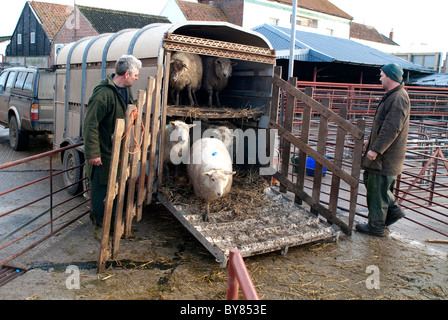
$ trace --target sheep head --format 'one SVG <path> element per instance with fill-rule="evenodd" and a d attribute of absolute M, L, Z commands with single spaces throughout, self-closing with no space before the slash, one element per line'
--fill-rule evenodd
<path fill-rule="evenodd" d="M 213 169 L 203 174 L 209 178 L 205 180 L 205 184 L 207 188 L 214 192 L 217 197 L 220 197 L 224 195 L 226 187 L 230 182 L 231 184 L 231 178 L 236 172 L 220 169 Z"/>

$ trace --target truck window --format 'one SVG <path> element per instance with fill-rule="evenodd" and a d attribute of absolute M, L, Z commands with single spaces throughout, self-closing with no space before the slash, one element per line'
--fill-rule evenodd
<path fill-rule="evenodd" d="M 8 72 L 6 71 L 2 73 L 1 72 L 0 79 L 0 92 L 4 91 L 6 83 L 7 78 L 8 76 Z"/>
<path fill-rule="evenodd" d="M 9 74 L 5 89 L 6 92 L 10 92 L 11 88 L 13 85 L 13 83 L 15 79 L 16 71 L 11 71 Z"/>
<path fill-rule="evenodd" d="M 26 90 L 33 91 L 33 87 L 34 73 L 30 72 L 28 72 L 27 75 L 23 88 L 23 90 Z"/>
<path fill-rule="evenodd" d="M 54 73 L 50 72 L 40 72 L 39 74 L 38 89 L 38 98 L 41 99 L 54 99 L 54 91 L 55 77 Z"/>
<path fill-rule="evenodd" d="M 20 71 L 18 75 L 15 83 L 14 88 L 22 89 L 27 75 L 27 72 Z"/>

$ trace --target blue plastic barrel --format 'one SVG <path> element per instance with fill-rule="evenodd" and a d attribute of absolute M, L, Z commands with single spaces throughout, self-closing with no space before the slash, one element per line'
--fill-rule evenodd
<path fill-rule="evenodd" d="M 306 162 L 306 174 L 309 176 L 313 176 L 314 178 L 315 170 L 315 166 L 316 162 L 313 158 L 309 157 L 307 157 Z M 322 172 L 323 170 L 322 176 L 325 176 L 327 170 L 324 166 Z M 326 158 L 328 159 L 327 155 Z"/>

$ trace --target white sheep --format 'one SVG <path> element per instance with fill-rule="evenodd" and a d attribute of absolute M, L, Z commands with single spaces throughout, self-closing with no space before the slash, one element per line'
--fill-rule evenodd
<path fill-rule="evenodd" d="M 211 107 L 213 103 L 213 91 L 215 91 L 216 104 L 219 108 L 221 106 L 219 97 L 219 93 L 228 85 L 228 80 L 232 73 L 232 67 L 238 64 L 236 62 L 232 62 L 230 59 L 226 58 L 207 57 L 204 61 L 204 71 L 203 75 L 202 86 L 208 94 L 208 106 Z"/>
<path fill-rule="evenodd" d="M 230 155 L 232 156 L 233 150 L 233 144 L 235 136 L 234 131 L 236 128 L 236 126 L 228 124 L 224 125 L 220 125 L 213 124 L 206 126 L 205 125 L 205 129 L 202 135 L 202 137 L 209 137 L 216 138 L 222 141 L 226 147 L 227 151 L 228 150 Z"/>
<path fill-rule="evenodd" d="M 193 186 L 195 194 L 205 200 L 206 204 L 206 210 L 202 217 L 202 221 L 208 221 L 208 216 L 210 212 L 209 207 L 210 202 L 222 197 L 230 191 L 234 172 L 232 170 L 232 162 L 229 154 L 224 144 L 221 140 L 213 138 L 203 138 L 194 142 L 191 148 L 190 157 L 190 162 L 187 166 L 189 179 Z"/>
<path fill-rule="evenodd" d="M 202 59 L 196 54 L 177 52 L 172 55 L 172 59 L 170 65 L 170 73 L 169 84 L 170 88 L 175 95 L 175 105 L 179 106 L 179 97 L 180 93 L 183 89 L 187 88 L 190 105 L 198 105 L 196 95 L 196 91 L 200 89 L 201 87 L 203 72 L 203 66 Z"/>
<path fill-rule="evenodd" d="M 166 128 L 165 135 L 165 145 L 163 161 L 164 166 L 165 170 L 165 178 L 168 183 L 170 176 L 170 170 L 169 166 L 174 164 L 175 172 L 174 170 L 173 180 L 177 182 L 179 166 L 182 163 L 187 163 L 189 159 L 188 157 L 189 153 L 190 143 L 190 139 L 189 130 L 196 125 L 194 124 L 187 124 L 182 121 L 177 120 L 169 123 Z"/>

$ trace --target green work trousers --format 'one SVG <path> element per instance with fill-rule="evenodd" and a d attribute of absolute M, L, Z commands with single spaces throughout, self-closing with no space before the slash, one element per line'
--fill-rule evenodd
<path fill-rule="evenodd" d="M 99 226 L 103 226 L 103 221 L 105 205 L 105 200 L 107 192 L 107 184 L 101 184 L 99 171 L 97 166 L 93 166 L 92 171 L 92 177 L 90 183 L 91 193 L 90 191 L 91 199 L 91 209 L 90 216 L 93 223 Z M 116 200 L 114 200 L 112 212 L 112 221 L 113 221 L 115 213 Z"/>
<path fill-rule="evenodd" d="M 405 216 L 399 206 L 393 193 L 396 181 L 396 176 L 386 176 L 370 172 L 364 171 L 363 179 L 367 192 L 367 204 L 369 213 L 368 216 L 368 225 L 372 228 L 379 231 L 383 231 L 387 225 L 389 225 L 396 221 L 398 217 Z"/>

